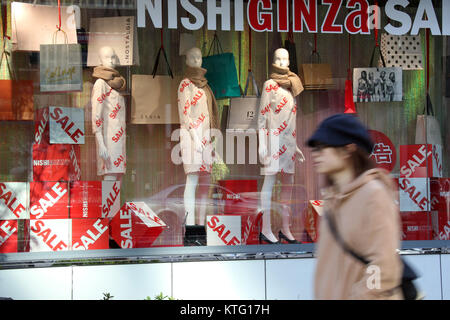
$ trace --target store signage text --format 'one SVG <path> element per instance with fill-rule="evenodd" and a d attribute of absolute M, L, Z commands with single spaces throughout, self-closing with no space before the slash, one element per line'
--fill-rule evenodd
<path fill-rule="evenodd" d="M 371 29 L 375 26 L 392 35 L 402 35 L 406 34 L 417 35 L 421 29 L 430 29 L 432 35 L 450 35 L 450 1 L 442 0 L 442 8 L 441 27 L 431 0 L 420 0 L 413 18 L 406 12 L 411 2 L 407 0 L 387 0 L 384 10 L 384 14 L 390 21 L 384 27 L 380 26 L 380 17 L 382 13 L 378 6 L 370 6 L 368 0 L 249 0 L 245 6 L 244 0 L 235 0 L 233 7 L 230 0 L 170 0 L 166 1 L 158 0 L 137 0 L 137 27 L 146 28 L 146 14 L 147 12 L 155 28 L 179 29 L 179 22 L 182 27 L 188 30 L 200 30 L 206 22 L 208 30 L 220 30 L 227 31 L 231 30 L 232 16 L 234 17 L 234 31 L 244 31 L 244 14 L 250 28 L 257 32 L 287 32 L 291 30 L 295 32 L 326 33 L 341 33 L 345 31 L 351 34 L 369 34 Z M 327 6 L 327 12 L 323 19 L 319 20 L 318 10 L 319 6 Z M 190 17 L 179 17 L 179 4 Z M 201 11 L 198 4 L 206 3 L 206 15 Z M 163 26 L 163 13 L 167 12 L 167 26 Z M 338 16 L 345 11 L 346 15 L 344 21 L 339 21 Z M 163 10 L 163 3 L 167 3 L 167 10 Z M 219 27 L 217 23 L 219 15 L 221 23 Z M 234 8 L 234 15 L 230 12 Z"/>

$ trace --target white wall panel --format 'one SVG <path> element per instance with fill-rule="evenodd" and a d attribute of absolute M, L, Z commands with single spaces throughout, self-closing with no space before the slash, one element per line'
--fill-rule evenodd
<path fill-rule="evenodd" d="M 442 300 L 441 289 L 441 280 L 440 259 L 440 255 L 402 255 L 408 263 L 411 263 L 411 265 L 418 274 L 419 278 L 414 282 L 417 286 L 425 295 L 426 300 Z"/>
<path fill-rule="evenodd" d="M 266 273 L 267 299 L 290 300 L 310 300 L 314 298 L 313 286 L 314 272 L 316 259 L 308 258 L 303 259 L 291 259 L 269 260 L 266 263 Z"/>
<path fill-rule="evenodd" d="M 450 254 L 444 254 L 442 255 L 441 256 L 441 263 L 442 279 L 442 283 L 443 299 L 446 300 L 450 300 Z"/>
<path fill-rule="evenodd" d="M 264 262 L 262 259 L 257 261 L 231 261 L 197 262 L 182 262 L 173 264 L 173 296 L 177 299 L 207 300 L 230 299 L 236 300 L 249 299 L 265 299 Z"/>
<path fill-rule="evenodd" d="M 39 268 L 0 270 L 0 296 L 6 298 L 11 298 L 15 300 L 71 300 L 72 272 L 72 267 L 55 267 L 51 268 Z"/>
<path fill-rule="evenodd" d="M 103 299 L 103 293 L 109 293 L 113 296 L 112 300 L 143 300 L 148 296 L 152 299 L 162 292 L 164 295 L 171 296 L 171 263 L 160 263 L 158 264 L 115 265 L 109 266 L 92 266 L 74 267 L 73 274 L 73 300 L 79 300 L 83 299 L 92 300 L 99 300 Z"/>

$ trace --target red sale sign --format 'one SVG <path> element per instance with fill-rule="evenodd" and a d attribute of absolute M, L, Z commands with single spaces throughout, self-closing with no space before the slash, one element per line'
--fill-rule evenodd
<path fill-rule="evenodd" d="M 399 178 L 399 189 L 400 211 L 430 211 L 430 186 L 429 179 L 425 178 Z"/>
<path fill-rule="evenodd" d="M 241 215 L 214 215 L 212 216 L 207 216 L 207 223 L 206 227 L 207 239 L 207 245 L 210 246 L 233 245 L 242 245 L 241 230 Z"/>
<path fill-rule="evenodd" d="M 76 181 L 81 178 L 80 157 L 80 147 L 76 145 L 59 144 L 51 145 L 45 144 L 33 144 L 33 149 L 32 153 L 33 161 L 33 181 Z"/>
<path fill-rule="evenodd" d="M 402 226 L 402 240 L 432 240 L 432 230 L 431 215 L 427 212 L 401 212 Z"/>
<path fill-rule="evenodd" d="M 18 224 L 17 220 L 0 220 L 0 253 L 12 253 L 18 251 Z"/>
<path fill-rule="evenodd" d="M 30 182 L 30 219 L 67 219 L 69 216 L 69 196 L 68 183 L 64 182 Z"/>
<path fill-rule="evenodd" d="M 442 147 L 438 145 L 400 145 L 400 178 L 415 178 L 438 177 L 442 177 Z"/>
<path fill-rule="evenodd" d="M 304 221 L 306 230 L 309 236 L 313 242 L 317 242 L 319 235 L 319 231 L 320 219 L 323 214 L 325 206 L 325 202 L 321 200 L 310 200 L 308 206 L 305 210 Z"/>
<path fill-rule="evenodd" d="M 150 247 L 155 240 L 167 226 L 144 202 L 127 202 L 122 207 L 113 217 L 110 222 L 111 236 L 121 248 L 141 248 Z"/>
<path fill-rule="evenodd" d="M 64 251 L 70 249 L 71 220 L 67 219 L 44 219 L 42 220 L 30 220 L 30 252 L 56 251 Z"/>
<path fill-rule="evenodd" d="M 26 182 L 4 182 L 0 184 L 0 220 L 25 219 L 29 219 L 29 184 Z"/>
<path fill-rule="evenodd" d="M 72 250 L 88 250 L 105 249 L 109 249 L 109 236 L 108 219 L 72 219 Z"/>

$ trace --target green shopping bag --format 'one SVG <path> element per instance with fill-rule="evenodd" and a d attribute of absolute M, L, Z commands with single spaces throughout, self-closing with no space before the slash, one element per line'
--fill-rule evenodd
<path fill-rule="evenodd" d="M 207 56 L 203 58 L 202 67 L 207 70 L 205 76 L 212 91 L 216 99 L 216 100 L 242 96 L 241 95 L 241 89 L 239 85 L 234 57 L 233 53 L 224 53 L 221 46 L 217 35 L 215 35 Z M 217 54 L 210 55 L 213 46 L 215 47 Z"/>

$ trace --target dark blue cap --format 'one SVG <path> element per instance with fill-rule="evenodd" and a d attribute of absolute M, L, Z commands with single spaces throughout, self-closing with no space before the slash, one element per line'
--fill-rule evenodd
<path fill-rule="evenodd" d="M 307 141 L 307 145 L 311 147 L 321 144 L 338 147 L 354 143 L 361 148 L 371 154 L 373 149 L 373 142 L 366 127 L 358 120 L 356 116 L 349 114 L 337 114 L 323 120 L 313 134 Z"/>

